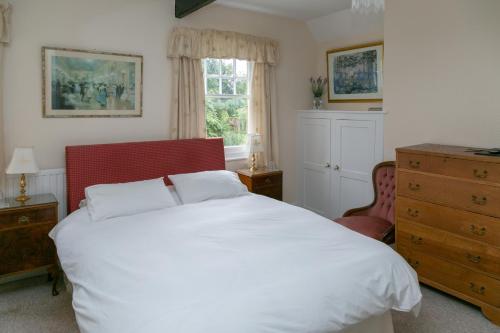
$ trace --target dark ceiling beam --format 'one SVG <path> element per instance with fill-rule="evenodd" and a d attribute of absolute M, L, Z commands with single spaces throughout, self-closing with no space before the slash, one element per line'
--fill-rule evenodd
<path fill-rule="evenodd" d="M 176 0 L 175 3 L 175 17 L 178 18 L 182 18 L 194 12 L 211 3 L 215 1 L 216 0 Z"/>

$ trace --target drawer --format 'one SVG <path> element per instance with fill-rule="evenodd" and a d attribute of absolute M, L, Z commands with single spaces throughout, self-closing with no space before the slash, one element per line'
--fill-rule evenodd
<path fill-rule="evenodd" d="M 57 222 L 56 209 L 53 207 L 49 207 L 47 208 L 41 208 L 28 210 L 18 211 L 8 211 L 0 213 L 0 230 L 6 228 L 14 226 L 20 226 L 39 223 L 53 222 Z"/>
<path fill-rule="evenodd" d="M 397 220 L 397 239 L 398 245 L 410 248 L 460 264 L 489 274 L 500 279 L 500 249 L 489 245 L 471 240 L 432 228 L 399 218 Z"/>
<path fill-rule="evenodd" d="M 275 186 L 281 186 L 282 182 L 282 175 L 280 174 L 274 174 L 276 175 L 271 175 L 260 177 L 254 177 L 252 180 L 253 184 L 253 188 L 256 189 Z"/>
<path fill-rule="evenodd" d="M 496 307 L 500 307 L 500 280 L 495 279 L 475 271 L 468 269 L 465 267 L 421 252 L 398 246 L 398 251 L 418 273 L 419 277 L 432 281 L 465 295 Z"/>
<path fill-rule="evenodd" d="M 434 204 L 426 202 L 398 196 L 396 200 L 396 217 L 408 220 L 457 234 L 458 235 L 495 246 L 500 247 L 500 219 L 488 216 Z"/>
<path fill-rule="evenodd" d="M 397 177 L 397 191 L 399 195 L 415 199 L 449 206 L 491 216 L 500 217 L 500 186 L 481 183 L 435 175 L 414 172 L 402 170 L 398 170 Z"/>
<path fill-rule="evenodd" d="M 254 193 L 266 196 L 273 198 L 277 200 L 282 200 L 282 189 L 281 185 L 277 186 L 271 187 L 266 187 L 260 188 L 255 190 Z"/>
<path fill-rule="evenodd" d="M 398 153 L 398 167 L 405 169 L 432 173 L 474 180 L 485 181 L 496 183 L 500 183 L 500 163 L 494 163 L 477 161 L 441 156 L 422 155 L 418 154 L 404 153 Z"/>
<path fill-rule="evenodd" d="M 9 230 L 0 231 L 0 275 L 34 269 L 55 263 L 55 249 L 52 241 L 48 235 L 49 231 L 55 226 L 55 223 L 47 223 L 45 224 L 33 225 L 29 227 L 11 229 Z"/>

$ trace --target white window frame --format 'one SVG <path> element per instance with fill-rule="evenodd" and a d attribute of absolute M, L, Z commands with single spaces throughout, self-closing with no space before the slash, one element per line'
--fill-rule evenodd
<path fill-rule="evenodd" d="M 205 97 L 211 98 L 228 99 L 234 99 L 247 98 L 248 113 L 251 99 L 251 94 L 250 90 L 251 86 L 251 62 L 247 60 L 247 76 L 238 76 L 236 72 L 236 61 L 239 60 L 234 58 L 230 59 L 221 59 L 213 58 L 211 59 L 224 60 L 232 60 L 233 64 L 233 75 L 226 75 L 222 74 L 222 64 L 219 65 L 219 74 L 207 74 L 207 63 L 208 58 L 203 59 L 204 65 L 204 75 Z M 236 160 L 240 160 L 248 158 L 248 144 L 233 146 L 224 146 L 226 161 Z M 219 94 L 209 94 L 208 89 L 207 80 L 210 78 L 215 78 L 219 79 Z M 233 81 L 233 95 L 226 94 L 222 94 L 222 79 L 229 79 Z M 237 80 L 241 80 L 246 78 L 247 82 L 247 95 L 238 95 L 236 89 Z M 247 135 L 248 133 L 248 118 L 247 120 Z"/>

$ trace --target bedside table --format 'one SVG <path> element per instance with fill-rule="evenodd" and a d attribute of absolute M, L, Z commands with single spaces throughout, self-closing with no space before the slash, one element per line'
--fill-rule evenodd
<path fill-rule="evenodd" d="M 259 169 L 253 172 L 247 169 L 238 170 L 237 173 L 240 179 L 247 187 L 249 191 L 253 193 L 267 196 L 278 200 L 282 200 L 282 180 L 283 172 L 280 170 L 271 170 L 262 168 L 264 169 Z"/>
<path fill-rule="evenodd" d="M 53 294 L 57 294 L 55 287 L 59 273 L 57 264 L 56 253 L 53 241 L 49 238 L 48 233 L 58 223 L 58 202 L 54 195 L 50 194 L 44 194 L 40 195 L 32 195 L 30 200 L 23 203 L 17 201 L 13 198 L 5 199 L 10 207 L 0 208 L 0 277 L 13 276 L 20 273 L 25 273 L 37 270 L 46 269 L 50 276 L 54 277 Z"/>

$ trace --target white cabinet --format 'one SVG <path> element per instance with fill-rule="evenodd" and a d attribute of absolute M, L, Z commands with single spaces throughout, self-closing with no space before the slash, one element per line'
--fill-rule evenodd
<path fill-rule="evenodd" d="M 373 201 L 373 188 L 371 176 L 374 165 L 382 161 L 383 157 L 383 112 L 335 111 L 301 111 L 298 115 L 298 126 L 299 130 L 298 141 L 298 205 L 329 218 L 335 218 L 341 216 L 348 209 L 365 205 Z"/>

